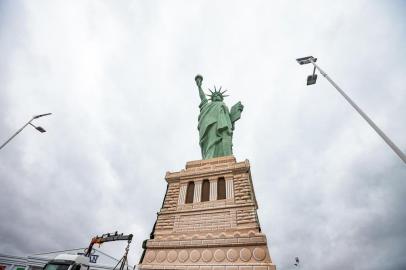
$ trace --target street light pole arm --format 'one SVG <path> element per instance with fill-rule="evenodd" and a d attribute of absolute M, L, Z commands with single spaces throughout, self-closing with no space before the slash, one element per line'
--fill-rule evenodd
<path fill-rule="evenodd" d="M 45 113 L 47 114 L 42 114 L 34 116 L 24 125 L 18 130 L 4 143 L 0 146 L 0 150 L 8 143 L 17 135 L 28 125 L 30 124 L 31 125 L 36 129 L 42 133 L 46 130 L 41 127 L 40 126 L 36 127 L 30 123 L 35 119 L 46 116 L 53 114 L 51 113 Z"/>
<path fill-rule="evenodd" d="M 53 114 L 51 113 L 47 113 L 45 114 L 37 115 L 32 118 L 35 119 L 46 116 Z"/>
<path fill-rule="evenodd" d="M 361 109 L 361 108 L 356 105 L 350 98 L 350 97 L 346 95 L 344 91 L 322 70 L 313 60 L 314 59 L 310 59 L 310 61 L 319 71 L 336 89 L 353 107 L 369 124 L 381 137 L 392 149 L 401 159 L 406 165 L 406 157 L 405 155 L 386 135 Z"/>
<path fill-rule="evenodd" d="M 35 119 L 34 117 L 24 125 L 16 132 L 4 143 L 0 146 L 0 150 L 9 142 L 17 135 L 28 125 Z"/>

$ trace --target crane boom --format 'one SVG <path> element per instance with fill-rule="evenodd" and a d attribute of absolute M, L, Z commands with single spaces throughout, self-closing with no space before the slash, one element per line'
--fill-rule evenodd
<path fill-rule="evenodd" d="M 128 244 L 130 244 L 133 236 L 132 234 L 127 235 L 123 235 L 123 233 L 120 234 L 119 235 L 117 231 L 114 233 L 110 233 L 104 234 L 101 236 L 97 236 L 93 237 L 90 243 L 88 248 L 85 251 L 85 252 L 84 256 L 89 257 L 92 251 L 93 247 L 94 244 L 98 244 L 100 245 L 106 242 L 117 241 L 124 241 L 124 240 L 128 241 Z"/>

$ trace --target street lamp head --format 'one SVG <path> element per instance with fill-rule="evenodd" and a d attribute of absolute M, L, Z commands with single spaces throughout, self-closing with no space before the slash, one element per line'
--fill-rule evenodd
<path fill-rule="evenodd" d="M 307 78 L 307 85 L 311 85 L 315 84 L 317 79 L 317 75 L 315 73 L 316 69 L 316 65 L 313 63 L 316 62 L 317 60 L 317 58 L 315 58 L 312 56 L 306 56 L 308 57 L 304 57 L 296 59 L 297 62 L 301 65 L 312 63 L 314 64 L 313 74 L 309 75 Z"/>
<path fill-rule="evenodd" d="M 37 130 L 42 133 L 46 132 L 46 130 L 40 126 L 37 126 L 33 125 L 30 121 L 29 124 Z"/>
<path fill-rule="evenodd" d="M 35 127 L 36 129 L 37 130 L 42 133 L 46 132 L 46 130 L 40 126 Z"/>
<path fill-rule="evenodd" d="M 307 78 L 307 85 L 312 85 L 316 83 L 317 78 L 317 74 L 311 74 L 313 75 L 309 75 Z"/>
<path fill-rule="evenodd" d="M 317 58 L 315 58 L 312 56 L 306 56 L 308 57 L 299 58 L 295 60 L 301 65 L 307 64 L 311 63 L 311 59 L 314 62 L 318 61 L 317 60 Z"/>

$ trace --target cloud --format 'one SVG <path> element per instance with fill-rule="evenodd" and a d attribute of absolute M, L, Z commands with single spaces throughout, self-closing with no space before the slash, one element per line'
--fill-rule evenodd
<path fill-rule="evenodd" d="M 406 149 L 404 134 L 406 130 L 402 116 L 406 115 L 405 66 L 400 60 L 406 57 L 403 47 L 405 30 L 401 2 L 385 3 L 366 1 L 327 3 L 320 1 L 301 3 L 281 1 L 254 1 L 192 2 L 184 1 L 160 2 L 80 2 L 46 1 L 39 3 L 24 1 L 4 1 L 0 9 L 0 72 L 0 134 L 4 141 L 34 114 L 52 112 L 52 116 L 38 119 L 35 123 L 44 127 L 48 133 L 40 134 L 28 127 L 0 151 L 0 253 L 25 254 L 86 246 L 93 235 L 117 230 L 135 235 L 130 254 L 130 263 L 137 263 L 141 252 L 141 243 L 150 233 L 165 192 L 164 172 L 181 170 L 186 162 L 200 158 L 197 133 L 198 97 L 193 78 L 198 72 L 204 76 L 204 88 L 220 85 L 229 90 L 228 105 L 241 100 L 245 109 L 234 134 L 234 153 L 238 160 L 250 159 L 262 228 L 269 238 L 271 256 L 279 269 L 292 269 L 294 257 L 300 256 L 303 269 L 404 269 L 406 262 L 402 253 L 405 249 L 405 217 L 402 204 L 405 187 L 405 166 L 378 136 L 320 74 L 316 86 L 305 87 L 305 78 L 312 70 L 310 66 L 298 66 L 294 58 L 313 54 L 319 58 L 318 62 L 374 120 L 401 149 Z M 101 248 L 119 258 L 122 254 L 123 245 L 107 245 Z"/>

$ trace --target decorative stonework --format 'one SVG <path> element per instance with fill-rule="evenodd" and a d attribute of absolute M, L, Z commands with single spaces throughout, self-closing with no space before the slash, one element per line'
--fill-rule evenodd
<path fill-rule="evenodd" d="M 266 257 L 266 253 L 264 249 L 262 248 L 258 248 L 258 247 L 253 250 L 253 257 L 258 261 L 263 261 Z"/>
<path fill-rule="evenodd" d="M 160 263 L 164 261 L 166 258 L 166 252 L 164 250 L 160 250 L 162 251 L 159 251 L 156 257 L 156 261 Z"/>
<path fill-rule="evenodd" d="M 213 257 L 212 251 L 211 250 L 205 249 L 202 253 L 202 260 L 205 262 L 211 262 Z"/>
<path fill-rule="evenodd" d="M 261 247 L 257 247 L 252 250 L 250 248 L 242 247 L 232 247 L 230 248 L 194 249 L 188 252 L 188 250 L 184 249 L 179 250 L 179 252 L 176 250 L 170 250 L 167 252 L 166 250 L 148 251 L 145 260 L 149 263 L 156 262 L 161 263 L 166 260 L 170 263 L 179 262 L 184 263 L 186 262 L 195 263 L 199 262 L 204 263 L 219 263 L 227 261 L 230 262 L 238 262 L 236 261 L 245 262 L 258 262 L 266 260 L 267 253 L 266 249 Z"/>
<path fill-rule="evenodd" d="M 223 262 L 225 258 L 225 254 L 224 250 L 220 249 L 217 249 L 214 254 L 214 258 L 216 262 Z"/>
<path fill-rule="evenodd" d="M 239 255 L 237 251 L 234 249 L 229 249 L 227 252 L 227 257 L 228 261 L 233 262 L 234 262 L 238 259 Z"/>
<path fill-rule="evenodd" d="M 187 251 L 185 250 L 183 250 L 179 252 L 179 257 L 178 255 L 179 262 L 184 262 L 188 259 L 189 255 Z"/>
<path fill-rule="evenodd" d="M 155 259 L 156 255 L 154 250 L 149 250 L 147 253 L 146 257 L 146 261 L 149 262 L 151 262 Z"/>
<path fill-rule="evenodd" d="M 176 250 L 172 250 L 168 252 L 167 258 L 168 262 L 172 263 L 173 262 L 177 260 L 177 258 L 178 254 Z"/>
<path fill-rule="evenodd" d="M 190 260 L 193 262 L 197 262 L 200 258 L 201 256 L 200 251 L 196 250 L 192 250 L 190 254 Z"/>
<path fill-rule="evenodd" d="M 251 251 L 247 248 L 242 248 L 240 251 L 240 259 L 245 262 L 248 262 L 251 258 L 252 254 L 251 256 Z"/>
<path fill-rule="evenodd" d="M 166 177 L 168 188 L 163 205 L 158 216 L 152 239 L 147 240 L 145 253 L 139 267 L 140 269 L 213 270 L 275 270 L 268 252 L 266 236 L 261 232 L 256 212 L 257 204 L 251 178 L 249 161 L 236 162 L 234 157 L 230 156 L 206 160 L 193 161 L 186 163 L 186 169 L 179 172 L 167 173 Z M 219 178 L 225 178 L 225 185 L 226 199 L 217 200 L 217 182 Z M 201 202 L 202 194 L 202 184 L 204 180 L 210 180 L 209 201 Z M 194 181 L 193 203 L 185 203 L 187 188 L 189 181 Z"/>

